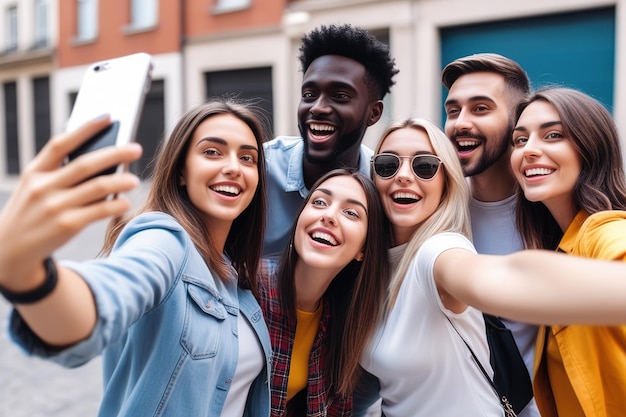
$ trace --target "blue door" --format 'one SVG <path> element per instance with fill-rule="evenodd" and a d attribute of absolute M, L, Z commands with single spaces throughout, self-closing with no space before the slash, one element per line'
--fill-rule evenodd
<path fill-rule="evenodd" d="M 520 19 L 442 28 L 441 33 L 442 57 L 441 68 L 458 57 L 483 52 L 495 52 L 515 60 L 526 70 L 531 80 L 533 88 L 549 85 L 561 85 L 578 89 L 596 98 L 612 111 L 613 101 L 615 48 L 615 7 L 549 15 Z M 444 87 L 442 96 L 445 100 L 446 92 Z"/>

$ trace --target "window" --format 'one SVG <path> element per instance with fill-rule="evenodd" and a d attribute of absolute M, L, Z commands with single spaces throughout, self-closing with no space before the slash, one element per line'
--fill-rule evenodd
<path fill-rule="evenodd" d="M 35 47 L 43 47 L 48 46 L 49 42 L 49 24 L 48 20 L 49 0 L 34 0 L 34 20 L 35 18 L 34 27 L 34 38 Z"/>
<path fill-rule="evenodd" d="M 272 67 L 259 67 L 254 68 L 227 70 L 221 71 L 207 72 L 204 74 L 205 84 L 205 97 L 235 96 L 245 99 L 249 99 L 255 102 L 256 106 L 261 109 L 270 129 L 273 130 L 273 121 L 271 117 L 273 113 L 272 78 Z"/>
<path fill-rule="evenodd" d="M 152 80 L 150 89 L 145 98 L 143 109 L 137 130 L 136 140 L 142 145 L 143 151 L 141 159 L 131 164 L 130 170 L 145 179 L 150 176 L 153 167 L 150 163 L 154 158 L 158 151 L 159 139 L 162 135 L 165 129 L 165 105 L 164 100 L 165 80 Z"/>
<path fill-rule="evenodd" d="M 156 26 L 158 19 L 158 0 L 131 0 L 131 21 L 130 25 L 132 29 L 137 29 L 148 28 Z"/>
<path fill-rule="evenodd" d="M 5 28 L 5 37 L 6 41 L 5 48 L 6 51 L 14 51 L 17 49 L 18 37 L 18 32 L 17 7 L 18 6 L 14 5 L 9 7 L 6 11 L 5 20 L 6 25 Z"/>
<path fill-rule="evenodd" d="M 47 142 L 51 136 L 50 88 L 50 80 L 48 76 L 45 76 L 32 79 L 33 89 L 34 132 L 36 151 L 38 153 Z"/>
<path fill-rule="evenodd" d="M 244 9 L 250 6 L 252 0 L 217 0 L 217 5 L 212 11 L 216 13 L 226 12 Z"/>
<path fill-rule="evenodd" d="M 4 132 L 6 152 L 5 160 L 8 174 L 13 175 L 19 175 L 20 171 L 19 155 L 18 126 L 18 113 L 17 90 L 17 82 L 7 82 L 3 84 L 4 96 L 5 120 Z"/>
<path fill-rule="evenodd" d="M 98 19 L 97 10 L 98 7 L 97 0 L 77 0 L 77 39 L 80 41 L 87 41 L 95 39 L 97 35 L 98 27 L 97 23 Z"/>

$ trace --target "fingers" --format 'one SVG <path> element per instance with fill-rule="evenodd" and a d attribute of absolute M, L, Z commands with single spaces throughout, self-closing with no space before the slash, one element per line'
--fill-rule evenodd
<path fill-rule="evenodd" d="M 135 188 L 139 185 L 139 180 L 134 174 L 126 173 L 114 174 L 95 177 L 78 185 L 60 190 L 55 195 L 55 201 L 53 204 L 63 209 L 76 208 L 82 208 L 104 199 L 111 194 L 115 195 L 129 191 Z"/>
<path fill-rule="evenodd" d="M 74 206 L 73 208 L 62 211 L 54 219 L 55 223 L 54 227 L 56 231 L 56 235 L 62 239 L 59 243 L 64 244 L 76 235 L 87 226 L 94 222 L 105 219 L 122 215 L 131 208 L 131 202 L 123 198 L 117 198 L 108 200 L 102 199 L 83 206 Z"/>
<path fill-rule="evenodd" d="M 102 149 L 96 152 L 90 152 L 79 157 L 58 170 L 57 186 L 63 188 L 73 186 L 91 178 L 106 169 L 119 164 L 128 164 L 138 159 L 142 153 L 142 149 L 140 145 L 136 143 L 131 143 L 122 147 L 113 146 Z"/>
<path fill-rule="evenodd" d="M 36 181 L 29 181 L 38 183 L 40 188 L 51 189 L 62 189 L 70 187 L 89 179 L 107 169 L 120 164 L 126 165 L 140 158 L 142 151 L 140 144 L 132 143 L 121 147 L 115 146 L 109 146 L 98 151 L 84 154 L 61 168 L 62 163 L 66 160 L 67 155 L 110 124 L 110 118 L 106 116 L 91 121 L 72 132 L 60 134 L 50 139 L 34 160 L 27 166 L 23 173 L 23 177 L 36 177 Z M 48 176 L 40 176 L 41 172 L 53 174 Z M 122 188 L 114 192 L 123 192 Z"/>
<path fill-rule="evenodd" d="M 104 116 L 86 123 L 77 129 L 71 132 L 59 134 L 52 137 L 33 160 L 26 168 L 26 170 L 49 171 L 58 168 L 63 162 L 69 153 L 77 148 L 83 143 L 110 124 L 111 121 L 109 115 Z"/>
<path fill-rule="evenodd" d="M 0 255 L 0 267 L 7 269 L 23 263 L 24 267 L 33 259 L 42 259 L 64 244 L 90 223 L 113 216 L 120 216 L 132 206 L 124 199 L 106 199 L 107 195 L 124 193 L 136 187 L 139 183 L 138 177 L 128 173 L 94 176 L 109 167 L 119 164 L 127 164 L 141 157 L 141 146 L 133 143 L 123 147 L 112 146 L 83 155 L 61 167 L 68 154 L 110 123 L 109 117 L 105 117 L 88 123 L 73 132 L 58 135 L 51 139 L 24 171 L 13 193 L 0 212 L 0 240 L 12 242 L 11 248 L 5 248 Z"/>
<path fill-rule="evenodd" d="M 0 236 L 12 243 L 6 249 L 0 252 L 0 286 L 19 291 L 36 287 L 31 284 L 37 275 L 34 271 L 40 269 L 44 258 L 50 255 L 59 247 L 66 243 L 86 226 L 98 220 L 121 215 L 131 208 L 131 203 L 123 198 L 108 201 L 103 200 L 95 204 L 88 205 L 82 208 L 63 211 L 44 222 L 32 214 L 42 207 L 37 207 L 30 210 L 26 209 L 24 214 L 19 219 L 13 218 L 10 224 L 3 224 L 6 219 L 0 216 Z"/>

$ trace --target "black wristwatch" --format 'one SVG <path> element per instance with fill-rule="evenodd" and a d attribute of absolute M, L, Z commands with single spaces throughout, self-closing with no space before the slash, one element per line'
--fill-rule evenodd
<path fill-rule="evenodd" d="M 46 274 L 44 282 L 38 287 L 26 292 L 13 292 L 0 287 L 0 294 L 8 301 L 13 304 L 31 304 L 39 301 L 48 296 L 55 288 L 58 282 L 58 272 L 54 261 L 51 257 L 47 257 L 43 262 Z"/>

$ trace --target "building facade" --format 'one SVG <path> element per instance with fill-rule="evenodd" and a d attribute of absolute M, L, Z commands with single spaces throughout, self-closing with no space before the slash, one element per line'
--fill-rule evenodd
<path fill-rule="evenodd" d="M 0 0 L 1 20 L 0 29 L 0 139 L 0 185 L 7 178 L 18 175 L 21 169 L 46 142 L 52 132 L 51 127 L 50 86 L 56 67 L 56 59 L 57 11 L 55 2 L 44 0 L 36 0 L 25 2 L 13 0 Z"/>
<path fill-rule="evenodd" d="M 114 7 L 102 0 L 0 0 L 5 26 L 0 38 L 0 136 L 0 189 L 10 189 L 20 171 L 52 133 L 62 131 L 85 68 L 91 62 L 140 51 L 154 55 L 153 87 L 147 101 L 137 140 L 146 147 L 146 158 L 134 170 L 143 173 L 161 135 L 171 127 L 184 110 L 213 96 L 227 94 L 258 98 L 259 106 L 268 111 L 275 134 L 297 134 L 296 110 L 300 97 L 301 74 L 297 57 L 301 35 L 322 24 L 347 23 L 364 27 L 389 44 L 400 71 L 386 103 L 382 121 L 369 130 L 364 141 L 372 147 L 390 119 L 415 115 L 443 123 L 441 68 L 454 58 L 476 52 L 497 52 L 517 60 L 528 72 L 535 87 L 554 83 L 578 88 L 598 98 L 612 111 L 621 130 L 626 132 L 625 38 L 626 0 L 509 0 L 501 3 L 488 0 L 297 0 L 133 0 L 121 2 L 125 7 Z M 46 25 L 36 24 L 43 9 L 47 9 Z"/>
<path fill-rule="evenodd" d="M 105 0 L 60 0 L 58 43 L 58 67 L 55 73 L 55 82 L 51 92 L 53 109 L 53 131 L 58 132 L 63 130 L 84 73 L 90 63 L 137 52 L 145 52 L 153 55 L 152 87 L 147 95 L 136 138 L 144 147 L 144 157 L 132 167 L 134 172 L 144 175 L 149 173 L 148 164 L 165 129 L 176 121 L 183 108 L 181 89 L 183 67 L 181 49 L 183 37 L 183 2 L 159 0 L 130 0 L 115 3 L 124 7 L 114 7 Z"/>

